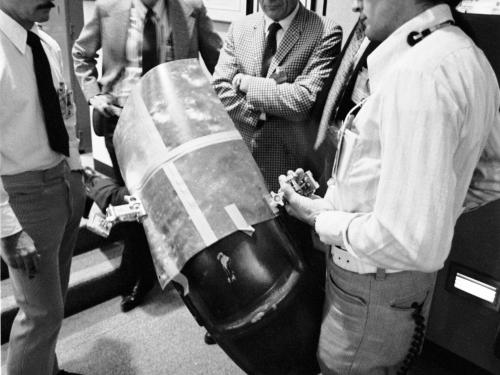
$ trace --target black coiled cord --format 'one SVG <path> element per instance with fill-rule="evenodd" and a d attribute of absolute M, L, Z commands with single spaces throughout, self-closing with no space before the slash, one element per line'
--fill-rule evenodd
<path fill-rule="evenodd" d="M 407 354 L 400 369 L 398 370 L 397 375 L 406 375 L 411 367 L 412 367 L 416 359 L 419 354 L 423 344 L 425 332 L 425 318 L 422 314 L 423 303 L 421 304 L 414 302 L 411 306 L 414 310 L 412 317 L 415 323 L 415 327 L 414 332 L 412 339 L 411 345 Z"/>

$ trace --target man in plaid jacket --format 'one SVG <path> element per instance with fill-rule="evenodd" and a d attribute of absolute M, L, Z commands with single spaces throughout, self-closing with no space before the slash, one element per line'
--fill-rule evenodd
<path fill-rule="evenodd" d="M 252 14 L 231 25 L 213 75 L 213 85 L 222 102 L 252 153 L 263 174 L 269 189 L 278 190 L 278 176 L 288 170 L 294 170 L 299 167 L 316 170 L 312 162 L 312 143 L 316 135 L 316 128 L 309 120 L 310 112 L 318 94 L 330 72 L 333 60 L 340 53 L 342 34 L 341 28 L 332 21 L 306 9 L 298 0 L 258 0 L 263 13 Z M 273 54 L 269 54 L 269 38 L 274 46 Z"/>

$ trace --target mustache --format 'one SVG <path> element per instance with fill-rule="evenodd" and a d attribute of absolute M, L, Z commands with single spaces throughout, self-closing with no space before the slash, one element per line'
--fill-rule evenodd
<path fill-rule="evenodd" d="M 46 2 L 48 3 L 41 4 L 37 6 L 37 9 L 50 9 L 56 6 L 55 5 L 53 2 Z"/>

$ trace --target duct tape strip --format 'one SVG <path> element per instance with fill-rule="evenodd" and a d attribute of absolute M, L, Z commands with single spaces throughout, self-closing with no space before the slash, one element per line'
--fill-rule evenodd
<path fill-rule="evenodd" d="M 204 148 L 212 145 L 226 142 L 230 141 L 239 140 L 243 141 L 240 133 L 236 130 L 232 130 L 212 134 L 196 138 L 189 141 L 175 148 L 167 153 L 166 157 L 166 161 L 174 161 L 179 158 L 196 150 Z"/>
<path fill-rule="evenodd" d="M 205 244 L 207 246 L 209 246 L 217 241 L 217 238 L 215 234 L 196 201 L 173 162 L 170 162 L 163 166 L 163 169 L 167 177 L 170 181 L 177 194 L 185 208 L 189 216 Z"/>
<path fill-rule="evenodd" d="M 234 203 L 225 207 L 225 209 L 228 214 L 232 220 L 238 230 L 239 230 L 250 236 L 252 236 L 255 231 L 255 229 L 247 223 L 241 212 L 235 204 Z"/>
<path fill-rule="evenodd" d="M 196 150 L 201 149 L 216 144 L 239 140 L 243 142 L 241 135 L 238 130 L 232 130 L 212 134 L 196 138 L 184 143 L 165 153 L 163 157 L 155 163 L 155 165 L 144 172 L 144 176 L 138 189 L 142 189 L 143 187 L 156 172 L 163 167 L 163 164 L 174 161 L 179 158 Z"/>

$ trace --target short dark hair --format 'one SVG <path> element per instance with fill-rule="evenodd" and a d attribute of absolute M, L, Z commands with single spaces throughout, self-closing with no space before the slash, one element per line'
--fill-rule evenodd
<path fill-rule="evenodd" d="M 428 0 L 428 2 L 436 4 L 436 5 L 440 3 L 444 3 L 449 5 L 452 9 L 456 7 L 461 1 L 462 0 Z"/>
<path fill-rule="evenodd" d="M 454 8 L 459 5 L 460 2 L 461 4 L 461 0 L 447 0 L 445 1 L 450 7 Z"/>
<path fill-rule="evenodd" d="M 457 8 L 455 7 L 463 1 L 459 0 L 433 0 L 433 2 L 437 4 L 442 3 L 448 4 L 451 8 Z"/>

